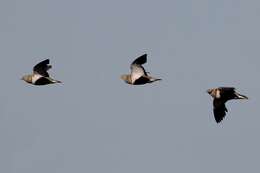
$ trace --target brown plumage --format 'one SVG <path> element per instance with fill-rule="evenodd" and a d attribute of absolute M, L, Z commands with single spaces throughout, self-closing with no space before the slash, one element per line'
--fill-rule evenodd
<path fill-rule="evenodd" d="M 217 123 L 221 122 L 224 118 L 226 114 L 226 112 L 228 112 L 227 108 L 226 108 L 225 104 L 228 100 L 237 99 L 248 99 L 248 97 L 240 94 L 235 91 L 235 88 L 231 87 L 218 87 L 220 88 L 215 88 L 209 89 L 207 90 L 208 94 L 210 94 L 213 98 L 213 111 L 215 119 Z"/>
<path fill-rule="evenodd" d="M 23 80 L 28 83 L 35 85 L 44 85 L 57 83 L 61 83 L 62 82 L 51 78 L 48 73 L 47 71 L 51 68 L 51 65 L 49 65 L 49 59 L 47 59 L 39 63 L 33 67 L 33 74 L 26 75 L 22 77 L 22 81 Z"/>
<path fill-rule="evenodd" d="M 148 71 L 147 73 L 142 65 L 143 63 L 144 65 L 147 61 L 147 54 L 144 54 L 136 59 L 132 62 L 130 67 L 131 69 L 131 74 L 123 75 L 121 75 L 121 79 L 125 81 L 127 83 L 133 85 L 142 85 L 147 83 L 151 83 L 162 79 L 155 78 L 151 76 L 148 75 Z"/>

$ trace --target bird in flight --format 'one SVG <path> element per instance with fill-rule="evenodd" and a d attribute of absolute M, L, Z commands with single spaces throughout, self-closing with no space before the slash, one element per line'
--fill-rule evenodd
<path fill-rule="evenodd" d="M 213 111 L 216 122 L 219 123 L 223 120 L 225 116 L 228 111 L 225 105 L 226 102 L 233 99 L 248 99 L 248 97 L 244 95 L 242 95 L 235 91 L 235 88 L 231 87 L 221 87 L 217 88 L 207 89 L 208 94 L 212 96 L 213 98 Z"/>
<path fill-rule="evenodd" d="M 147 75 L 150 73 L 146 72 L 146 71 L 142 65 L 146 63 L 147 61 L 147 54 L 144 54 L 136 59 L 132 62 L 130 67 L 131 71 L 131 74 L 123 75 L 121 75 L 121 79 L 125 81 L 127 83 L 133 85 L 142 85 L 148 83 L 150 83 L 161 80 L 162 79 L 155 78 L 151 76 Z"/>
<path fill-rule="evenodd" d="M 48 72 L 47 71 L 53 66 L 49 65 L 50 61 L 51 60 L 47 59 L 39 63 L 33 67 L 33 73 L 28 75 L 25 75 L 21 78 L 26 82 L 35 85 L 44 85 L 57 83 L 61 83 L 61 81 L 56 80 L 50 77 Z"/>

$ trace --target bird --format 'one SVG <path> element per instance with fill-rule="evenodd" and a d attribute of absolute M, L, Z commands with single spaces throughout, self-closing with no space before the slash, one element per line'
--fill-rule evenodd
<path fill-rule="evenodd" d="M 48 72 L 47 71 L 53 67 L 50 64 L 49 66 L 50 61 L 51 60 L 47 59 L 40 62 L 33 67 L 33 73 L 28 75 L 25 75 L 20 79 L 30 84 L 35 85 L 45 85 L 57 83 L 61 83 L 63 82 L 54 79 L 50 77 Z"/>
<path fill-rule="evenodd" d="M 223 120 L 226 115 L 226 111 L 227 113 L 228 111 L 225 105 L 226 102 L 233 99 L 248 99 L 248 97 L 244 95 L 239 94 L 234 87 L 217 87 L 219 88 L 215 88 L 209 89 L 208 88 L 207 93 L 212 96 L 213 100 L 213 111 L 216 122 L 219 123 Z"/>
<path fill-rule="evenodd" d="M 130 67 L 131 71 L 131 74 L 127 74 L 121 75 L 121 79 L 127 83 L 127 84 L 134 85 L 143 85 L 147 83 L 151 83 L 157 81 L 162 80 L 162 79 L 151 77 L 153 76 L 147 75 L 150 73 L 146 71 L 142 65 L 146 63 L 147 61 L 147 54 L 143 54 L 137 58 L 132 62 Z"/>

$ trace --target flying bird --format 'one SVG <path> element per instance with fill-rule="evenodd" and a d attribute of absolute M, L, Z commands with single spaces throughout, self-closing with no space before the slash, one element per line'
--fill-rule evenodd
<path fill-rule="evenodd" d="M 146 63 L 147 61 L 147 54 L 144 54 L 133 61 L 130 67 L 131 71 L 131 74 L 121 75 L 121 79 L 125 81 L 127 83 L 133 85 L 142 85 L 148 83 L 150 83 L 161 80 L 162 79 L 155 78 L 151 76 L 147 75 L 150 73 L 146 71 L 142 65 Z"/>
<path fill-rule="evenodd" d="M 232 87 L 218 87 L 220 88 L 215 88 L 209 89 L 207 90 L 208 94 L 210 94 L 213 98 L 213 111 L 216 122 L 219 123 L 223 120 L 225 116 L 228 111 L 225 105 L 226 102 L 233 99 L 248 99 L 248 97 L 240 94 L 234 90 L 236 89 Z"/>
<path fill-rule="evenodd" d="M 47 71 L 53 67 L 50 64 L 49 66 L 50 60 L 48 59 L 45 60 L 39 63 L 33 67 L 33 73 L 28 75 L 23 76 L 22 79 L 23 80 L 28 83 L 35 85 L 44 85 L 57 83 L 61 83 L 61 81 L 56 80 L 50 77 L 48 72 Z"/>

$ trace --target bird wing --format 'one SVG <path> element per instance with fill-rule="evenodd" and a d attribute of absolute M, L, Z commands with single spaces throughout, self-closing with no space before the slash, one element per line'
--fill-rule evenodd
<path fill-rule="evenodd" d="M 135 80 L 133 84 L 136 85 L 142 85 L 148 83 L 150 83 L 150 78 L 147 76 L 141 76 L 141 77 Z"/>
<path fill-rule="evenodd" d="M 37 74 L 39 74 L 45 77 L 49 77 L 49 75 L 47 71 L 51 68 L 51 65 L 49 65 L 49 59 L 47 59 L 39 63 L 33 67 L 33 72 Z"/>
<path fill-rule="evenodd" d="M 235 88 L 233 87 L 221 87 L 219 88 L 220 92 L 221 98 L 226 101 L 232 99 L 234 99 L 235 95 Z"/>
<path fill-rule="evenodd" d="M 229 100 L 232 99 L 248 99 L 248 97 L 244 95 L 242 95 L 237 92 L 236 92 L 235 88 L 231 87 L 227 88 L 229 87 L 224 87 L 220 88 L 222 90 L 221 93 L 223 95 L 223 99 Z"/>
<path fill-rule="evenodd" d="M 140 65 L 136 64 L 132 64 L 131 67 L 131 81 L 134 82 L 138 79 L 143 76 L 145 76 L 148 74 L 144 71 L 146 70 Z"/>
<path fill-rule="evenodd" d="M 217 123 L 221 122 L 224 118 L 226 114 L 227 110 L 228 111 L 225 105 L 225 101 L 221 99 L 214 99 L 213 102 L 213 110 L 215 119 Z"/>
<path fill-rule="evenodd" d="M 37 85 L 46 85 L 52 83 L 54 83 L 47 77 L 40 77 L 37 81 L 36 80 L 34 84 Z"/>
<path fill-rule="evenodd" d="M 233 87 L 219 87 L 219 89 L 223 92 L 234 92 L 235 90 L 235 88 Z"/>
<path fill-rule="evenodd" d="M 144 75 L 147 76 L 147 73 L 142 65 L 143 64 L 147 62 L 147 54 L 143 54 L 143 55 L 137 58 L 132 62 L 130 67 L 131 69 L 131 80 L 134 82 L 135 81 Z"/>
<path fill-rule="evenodd" d="M 147 61 L 147 54 L 144 54 L 134 60 L 132 63 L 133 64 L 137 64 L 141 65 L 146 63 Z"/>

